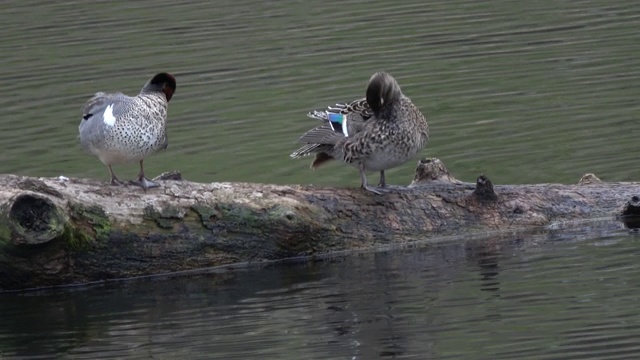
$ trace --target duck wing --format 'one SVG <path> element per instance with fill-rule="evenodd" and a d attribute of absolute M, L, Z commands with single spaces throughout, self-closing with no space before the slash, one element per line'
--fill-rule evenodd
<path fill-rule="evenodd" d="M 324 121 L 324 124 L 311 129 L 305 133 L 298 139 L 298 143 L 306 144 L 291 154 L 292 159 L 320 152 L 326 151 L 329 146 L 333 146 L 342 139 L 353 135 L 361 131 L 373 114 L 364 97 L 349 103 L 340 103 L 327 107 L 327 109 L 322 111 L 316 110 L 309 112 L 307 116 L 314 119 Z"/>

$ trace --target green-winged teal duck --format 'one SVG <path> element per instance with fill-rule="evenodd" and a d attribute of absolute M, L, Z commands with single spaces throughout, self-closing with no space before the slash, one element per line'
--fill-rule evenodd
<path fill-rule="evenodd" d="M 118 92 L 110 94 L 99 92 L 86 102 L 82 109 L 82 119 L 79 126 L 80 140 L 82 146 L 85 150 L 99 158 L 108 168 L 111 178 L 111 184 L 117 185 L 122 183 L 113 172 L 112 165 L 138 161 L 140 165 L 140 172 L 135 183 L 145 189 L 160 186 L 145 177 L 143 163 L 145 157 L 167 147 L 168 143 L 166 131 L 166 124 L 168 103 L 171 99 L 176 89 L 176 79 L 169 73 L 159 73 L 148 81 L 137 96 L 131 97 Z"/>
<path fill-rule="evenodd" d="M 384 72 L 378 72 L 371 77 L 366 92 L 366 97 L 347 104 L 338 104 L 323 111 L 312 111 L 307 115 L 312 118 L 322 120 L 323 124 L 308 131 L 299 138 L 298 142 L 306 145 L 289 155 L 293 158 L 316 154 L 310 168 L 315 168 L 331 159 L 338 159 L 358 168 L 362 183 L 362 188 L 380 194 L 378 190 L 369 186 L 365 171 L 380 171 L 379 187 L 386 186 L 384 171 L 402 164 L 414 157 L 425 147 L 428 140 L 428 125 L 426 119 L 410 99 L 403 94 L 396 80 L 390 75 Z"/>

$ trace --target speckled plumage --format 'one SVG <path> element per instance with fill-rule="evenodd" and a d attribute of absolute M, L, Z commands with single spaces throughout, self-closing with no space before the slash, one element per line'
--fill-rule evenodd
<path fill-rule="evenodd" d="M 404 95 L 395 79 L 387 73 L 379 72 L 372 76 L 367 87 L 366 98 L 357 100 L 348 104 L 339 104 L 324 111 L 309 112 L 308 116 L 325 121 L 325 123 L 308 131 L 299 138 L 298 142 L 307 144 L 291 154 L 292 159 L 312 154 L 316 156 L 310 167 L 314 168 L 331 159 L 338 159 L 359 169 L 363 188 L 378 193 L 378 191 L 368 186 L 365 171 L 380 171 L 380 187 L 386 186 L 384 171 L 404 163 L 414 157 L 425 147 L 428 140 L 428 125 L 426 119 L 409 98 Z M 340 128 L 329 122 L 329 116 L 336 113 L 346 115 L 345 119 L 348 135 Z"/>
<path fill-rule="evenodd" d="M 137 183 L 144 188 L 158 186 L 144 177 L 143 162 L 145 157 L 167 147 L 168 143 L 166 131 L 166 123 L 168 103 L 176 89 L 175 77 L 166 73 L 159 73 L 148 81 L 137 96 L 132 97 L 119 93 L 110 94 L 99 92 L 86 102 L 82 109 L 82 119 L 79 126 L 80 140 L 82 146 L 85 150 L 99 158 L 109 169 L 112 184 L 120 184 L 112 170 L 111 166 L 136 161 L 140 161 L 140 172 Z"/>

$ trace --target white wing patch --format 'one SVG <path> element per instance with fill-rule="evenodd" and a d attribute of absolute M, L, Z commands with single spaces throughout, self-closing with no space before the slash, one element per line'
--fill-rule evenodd
<path fill-rule="evenodd" d="M 343 115 L 342 128 L 343 134 L 347 137 L 349 137 L 348 129 L 347 124 L 347 116 L 345 115 Z"/>
<path fill-rule="evenodd" d="M 113 104 L 109 104 L 111 105 L 107 106 L 103 114 L 103 119 L 104 123 L 108 126 L 114 126 L 116 119 L 113 114 Z"/>

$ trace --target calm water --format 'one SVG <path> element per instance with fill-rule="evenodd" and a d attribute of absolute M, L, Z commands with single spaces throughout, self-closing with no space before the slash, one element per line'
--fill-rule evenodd
<path fill-rule="evenodd" d="M 471 182 L 482 172 L 498 183 L 575 182 L 587 171 L 612 181 L 640 179 L 640 167 L 628 165 L 640 148 L 637 131 L 640 91 L 640 7 L 636 1 L 551 0 L 531 2 L 514 1 L 326 1 L 311 5 L 305 1 L 112 1 L 104 2 L 3 0 L 0 4 L 2 66 L 0 72 L 4 84 L 0 89 L 0 172 L 47 176 L 67 175 L 108 179 L 104 165 L 81 151 L 76 137 L 82 103 L 96 91 L 121 91 L 134 95 L 155 72 L 170 71 L 178 77 L 178 90 L 170 105 L 169 149 L 147 160 L 148 175 L 179 168 L 188 179 L 200 181 L 244 181 L 352 186 L 360 183 L 356 170 L 338 164 L 313 172 L 308 169 L 309 160 L 290 160 L 287 155 L 296 148 L 295 138 L 315 123 L 304 116 L 308 110 L 363 96 L 370 74 L 383 69 L 396 76 L 404 90 L 430 119 L 432 141 L 422 155 L 442 158 L 456 177 Z M 416 163 L 412 162 L 389 173 L 389 183 L 410 183 Z M 127 178 L 137 175 L 136 165 L 117 167 L 116 172 Z"/>
<path fill-rule="evenodd" d="M 113 358 L 155 359 L 198 358 L 221 359 L 506 359 L 631 359 L 640 357 L 640 315 L 638 311 L 638 297 L 640 293 L 640 237 L 620 232 L 602 239 L 560 239 L 550 236 L 534 245 L 525 238 L 506 242 L 445 243 L 405 252 L 366 254 L 306 265 L 281 265 L 267 268 L 162 280 L 139 280 L 88 289 L 0 295 L 0 357 L 4 359 L 70 358 L 79 359 Z"/>
<path fill-rule="evenodd" d="M 442 158 L 456 178 L 472 182 L 482 172 L 496 183 L 575 182 L 587 171 L 611 181 L 639 180 L 637 118 L 640 108 L 640 6 L 632 0 L 498 1 L 270 1 L 48 1 L 8 0 L 0 1 L 0 79 L 0 172 L 33 175 L 108 178 L 103 164 L 82 152 L 76 137 L 82 103 L 96 91 L 121 91 L 133 95 L 156 71 L 174 72 L 179 87 L 170 107 L 169 148 L 145 162 L 148 175 L 179 168 L 187 179 L 199 181 L 243 181 L 358 186 L 356 170 L 335 164 L 311 173 L 307 162 L 288 159 L 298 135 L 315 123 L 305 117 L 306 111 L 363 96 L 369 75 L 382 69 L 392 73 L 430 121 L 431 142 L 422 155 Z M 474 247 L 453 244 L 409 252 L 365 255 L 312 265 L 282 266 L 176 280 L 140 281 L 85 290 L 0 296 L 0 358 L 67 356 L 71 358 L 119 357 L 150 358 L 205 357 L 214 358 L 367 359 L 381 357 L 459 359 L 628 359 L 640 356 L 638 238 L 626 234 L 576 242 L 551 241 L 538 246 Z M 412 179 L 414 162 L 388 172 L 389 183 L 406 184 Z M 134 165 L 115 168 L 121 178 L 134 177 L 138 169 Z"/>

